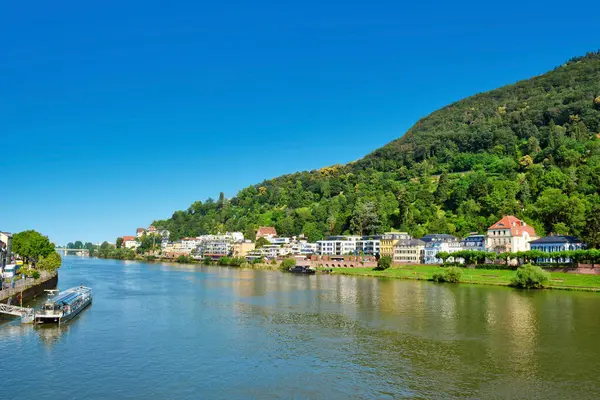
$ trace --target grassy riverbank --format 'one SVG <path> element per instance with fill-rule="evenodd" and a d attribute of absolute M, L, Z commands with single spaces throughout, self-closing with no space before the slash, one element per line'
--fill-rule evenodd
<path fill-rule="evenodd" d="M 443 271 L 445 269 L 437 266 L 403 266 L 399 267 L 392 267 L 383 271 L 377 271 L 370 268 L 335 268 L 332 273 L 337 274 L 360 276 L 365 276 L 380 277 L 402 279 L 425 280 L 431 280 L 434 273 Z M 549 288 L 554 289 L 596 291 L 600 291 L 600 275 L 592 275 L 556 272 L 551 273 L 551 283 Z M 515 271 L 509 270 L 487 269 L 476 269 L 464 268 L 460 283 L 466 283 L 508 286 L 512 277 L 515 275 Z"/>

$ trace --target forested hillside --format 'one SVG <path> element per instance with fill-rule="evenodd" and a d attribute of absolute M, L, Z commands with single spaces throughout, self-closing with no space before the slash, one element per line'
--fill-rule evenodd
<path fill-rule="evenodd" d="M 429 232 L 456 234 L 462 236 L 472 231 L 482 232 L 504 214 L 513 214 L 532 224 L 539 233 L 557 232 L 584 236 L 597 245 L 600 226 L 600 53 L 590 53 L 583 57 L 576 58 L 546 74 L 464 99 L 441 109 L 418 121 L 405 135 L 356 162 L 282 176 L 241 190 L 234 198 L 194 202 L 186 211 L 176 211 L 170 219 L 153 223 L 170 230 L 175 238 L 219 231 L 243 231 L 250 238 L 259 225 L 274 225 L 282 236 L 305 233 L 312 241 L 329 234 L 367 234 L 395 230 L 407 231 L 417 237 Z"/>

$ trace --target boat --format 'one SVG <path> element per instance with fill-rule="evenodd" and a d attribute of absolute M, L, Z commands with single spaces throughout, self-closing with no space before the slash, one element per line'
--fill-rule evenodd
<path fill-rule="evenodd" d="M 49 324 L 56 323 L 61 324 L 71 319 L 92 303 L 92 288 L 81 286 L 68 289 L 59 293 L 45 302 L 41 310 L 36 310 L 34 316 L 34 324 Z"/>
<path fill-rule="evenodd" d="M 290 267 L 288 272 L 297 273 L 314 274 L 316 271 L 308 266 L 297 265 L 293 267 Z"/>

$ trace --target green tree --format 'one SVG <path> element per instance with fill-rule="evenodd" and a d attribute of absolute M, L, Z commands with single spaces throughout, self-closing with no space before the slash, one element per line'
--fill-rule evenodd
<path fill-rule="evenodd" d="M 47 271 L 52 272 L 61 267 L 62 260 L 60 254 L 54 251 L 48 255 L 40 258 L 37 264 L 38 269 Z"/>
<path fill-rule="evenodd" d="M 389 268 L 392 264 L 392 259 L 391 257 L 386 255 L 381 257 L 377 260 L 377 266 L 372 269 L 376 270 L 385 270 Z"/>
<path fill-rule="evenodd" d="M 360 235 L 376 233 L 380 225 L 379 217 L 377 213 L 375 204 L 372 202 L 359 202 L 355 208 L 352 217 L 351 224 L 352 230 Z"/>
<path fill-rule="evenodd" d="M 74 243 L 74 247 L 72 248 L 77 249 L 83 249 L 84 247 L 82 242 L 78 240 Z"/>
<path fill-rule="evenodd" d="M 13 246 L 12 251 L 20 256 L 28 263 L 35 265 L 41 257 L 46 257 L 55 251 L 55 246 L 50 242 L 48 238 L 33 230 L 28 230 L 15 234 L 13 237 Z"/>
<path fill-rule="evenodd" d="M 116 248 L 121 248 L 123 244 L 123 239 L 122 237 L 118 237 L 116 240 Z"/>
<path fill-rule="evenodd" d="M 263 237 L 259 237 L 256 241 L 255 244 L 255 248 L 261 248 L 265 246 L 265 245 L 269 245 L 271 244 L 267 239 Z"/>

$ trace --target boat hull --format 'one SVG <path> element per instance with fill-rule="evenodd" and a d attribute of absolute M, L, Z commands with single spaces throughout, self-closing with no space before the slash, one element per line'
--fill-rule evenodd
<path fill-rule="evenodd" d="M 76 316 L 82 311 L 89 306 L 92 302 L 92 298 L 88 298 L 78 307 L 67 314 L 61 315 L 51 315 L 35 314 L 35 324 L 59 324 L 64 323 L 70 320 Z"/>

